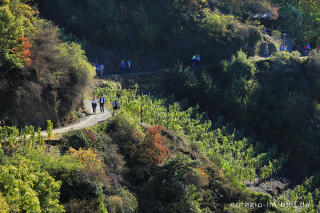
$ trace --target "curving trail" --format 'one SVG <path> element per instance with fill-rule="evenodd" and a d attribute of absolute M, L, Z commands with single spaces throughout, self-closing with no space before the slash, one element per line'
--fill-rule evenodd
<path fill-rule="evenodd" d="M 98 113 L 94 114 L 93 113 L 90 100 L 85 100 L 84 103 L 85 111 L 90 112 L 84 119 L 76 123 L 71 124 L 64 127 L 58 128 L 53 130 L 53 134 L 60 134 L 65 133 L 70 131 L 75 130 L 81 129 L 96 125 L 97 124 L 108 119 L 112 116 L 111 112 L 105 108 L 104 111 L 104 113 L 100 113 L 100 109 L 98 104 L 97 108 L 97 112 Z M 47 132 L 46 131 L 42 131 L 41 134 L 43 136 L 47 136 Z"/>

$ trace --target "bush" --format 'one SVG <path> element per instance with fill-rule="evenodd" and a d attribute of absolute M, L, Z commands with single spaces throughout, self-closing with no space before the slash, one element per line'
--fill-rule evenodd
<path fill-rule="evenodd" d="M 132 144 L 136 144 L 141 136 L 141 128 L 137 123 L 129 114 L 123 113 L 124 114 L 119 114 L 113 118 L 109 121 L 106 127 L 106 133 L 108 133 L 112 139 L 118 146 L 120 150 L 125 156 L 129 156 L 129 154 L 131 151 L 131 146 Z"/>
<path fill-rule="evenodd" d="M 44 170 L 40 167 L 39 163 L 25 158 L 21 156 L 15 156 L 5 165 L 1 165 L 0 168 L 1 172 L 0 183 L 0 190 L 6 198 L 9 205 L 10 211 L 16 212 L 23 211 L 31 211 L 40 212 L 41 209 L 46 209 L 53 212 L 64 212 L 63 207 L 59 203 L 59 199 L 61 182 L 55 180 Z"/>
<path fill-rule="evenodd" d="M 93 141 L 85 134 L 86 130 L 77 130 L 75 131 L 70 133 L 65 136 L 63 140 L 64 140 L 63 147 L 62 145 L 62 150 L 65 151 L 69 149 L 69 147 L 71 147 L 77 150 L 81 148 L 90 149 L 88 148 L 93 148 L 95 145 Z"/>
<path fill-rule="evenodd" d="M 24 44 L 29 43 L 29 41 L 32 36 L 33 29 L 32 22 L 32 18 L 37 12 L 29 6 L 22 1 L 18 0 L 8 0 L 4 1 L 1 1 L 0 14 L 0 50 L 0 67 L 7 70 L 17 68 L 23 68 L 25 61 L 25 56 L 29 56 L 29 54 L 26 55 L 26 49 L 24 49 Z"/>
<path fill-rule="evenodd" d="M 9 116 L 11 121 L 22 124 L 27 121 L 31 124 L 39 126 L 46 126 L 45 120 L 52 120 L 55 126 L 59 125 L 73 109 L 79 107 L 82 100 L 82 90 L 86 87 L 88 82 L 94 76 L 94 69 L 88 62 L 83 50 L 75 43 L 69 43 L 62 42 L 59 38 L 61 33 L 58 28 L 50 22 L 35 18 L 32 23 L 34 35 L 26 40 L 22 40 L 23 46 L 25 46 L 26 42 L 30 42 L 30 48 L 22 50 L 28 55 L 30 60 L 27 66 L 14 68 L 15 72 L 10 72 L 6 67 L 2 67 L 3 72 L 0 72 L 1 82 L 0 96 L 4 104 L 0 106 L 0 117 Z M 12 104 L 18 106 L 14 108 L 10 107 Z M 17 85 L 16 79 L 21 79 Z"/>
<path fill-rule="evenodd" d="M 138 203 L 137 199 L 134 194 L 129 191 L 129 190 L 125 188 L 121 188 L 119 195 L 122 197 L 123 203 L 123 211 L 126 213 L 135 213 L 138 209 Z"/>

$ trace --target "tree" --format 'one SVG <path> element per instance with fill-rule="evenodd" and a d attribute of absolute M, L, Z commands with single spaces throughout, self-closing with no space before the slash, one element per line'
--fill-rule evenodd
<path fill-rule="evenodd" d="M 0 66 L 13 67 L 11 66 L 22 68 L 24 65 L 26 55 L 29 58 L 29 53 L 25 52 L 25 48 L 31 47 L 27 43 L 33 33 L 32 18 L 36 13 L 36 11 L 26 4 L 18 0 L 0 0 Z"/>

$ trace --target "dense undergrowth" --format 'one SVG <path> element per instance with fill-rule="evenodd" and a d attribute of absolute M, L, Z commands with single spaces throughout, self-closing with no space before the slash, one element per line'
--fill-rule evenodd
<path fill-rule="evenodd" d="M 219 12 L 217 8 L 212 6 L 210 1 L 195 0 L 189 1 L 173 1 L 169 0 L 148 2 L 136 0 L 126 1 L 104 0 L 84 1 L 80 3 L 76 1 L 58 1 L 36 0 L 42 15 L 58 24 L 77 37 L 85 40 L 89 51 L 91 46 L 98 46 L 102 52 L 104 47 L 114 53 L 103 56 L 97 54 L 91 54 L 91 61 L 110 61 L 108 72 L 118 70 L 118 64 L 122 58 L 132 59 L 134 70 L 142 70 L 163 68 L 181 61 L 189 62 L 193 54 L 201 54 L 201 60 L 205 63 L 216 63 L 242 48 L 251 55 L 258 53 L 258 45 L 264 41 L 263 36 L 259 29 L 253 25 L 241 23 L 236 16 Z M 271 41 L 270 52 L 274 52 L 277 48 L 275 42 Z"/>
<path fill-rule="evenodd" d="M 177 135 L 159 126 L 141 127 L 135 120 L 124 114 L 115 117 L 109 121 L 92 128 L 70 132 L 55 146 L 45 144 L 44 138 L 29 125 L 20 132 L 15 128 L 1 128 L 1 160 L 0 167 L 1 171 L 0 186 L 2 212 L 129 212 L 149 212 L 150 208 L 155 212 L 210 212 L 221 211 L 230 203 L 244 200 L 252 202 L 260 199 L 261 202 L 266 202 L 271 198 L 265 195 L 245 192 L 230 184 L 218 167 L 195 147 L 193 147 Z"/>
<path fill-rule="evenodd" d="M 186 139 L 190 145 L 198 150 L 204 155 L 218 166 L 224 173 L 227 180 L 240 191 L 245 190 L 242 184 L 243 181 L 249 180 L 255 182 L 263 181 L 271 177 L 276 177 L 278 173 L 286 163 L 288 158 L 288 154 L 280 154 L 277 150 L 276 146 L 269 148 L 264 143 L 256 142 L 252 139 L 248 138 L 244 138 L 243 133 L 222 125 L 220 121 L 213 123 L 207 118 L 206 114 L 199 114 L 198 108 L 190 108 L 181 110 L 187 106 L 185 102 L 180 104 L 171 100 L 159 99 L 153 96 L 147 95 L 139 95 L 133 90 L 119 90 L 119 85 L 111 82 L 105 82 L 105 87 L 95 91 L 96 94 L 104 94 L 110 104 L 119 95 L 118 100 L 121 106 L 121 110 L 130 114 L 138 120 L 155 125 L 161 125 L 176 132 L 180 136 Z M 268 201 L 279 207 L 284 205 L 287 207 L 290 202 L 292 208 L 279 208 L 279 211 L 298 211 L 299 206 L 306 205 L 299 212 L 309 212 L 318 211 L 318 205 L 319 199 L 317 191 L 318 175 L 314 174 L 315 175 L 301 185 L 296 186 L 289 194 L 275 194 L 272 199 Z M 266 209 L 256 208 L 256 211 L 266 212 Z"/>
<path fill-rule="evenodd" d="M 259 54 L 265 56 L 265 45 L 268 44 L 270 53 L 275 51 L 283 41 L 282 33 L 286 33 L 290 47 L 293 40 L 295 48 L 302 51 L 304 43 L 309 42 L 313 48 L 318 46 L 319 40 L 319 2 L 315 0 L 245 0 L 241 1 L 227 0 L 179 0 L 173 1 L 169 0 L 157 1 L 123 0 L 119 1 L 113 0 L 92 0 L 79 2 L 75 0 L 66 2 L 62 0 L 55 1 L 43 0 L 35 0 L 38 6 L 42 16 L 47 18 L 64 27 L 68 33 L 81 39 L 88 47 L 92 61 L 108 62 L 109 71 L 118 71 L 118 64 L 122 58 L 128 58 L 132 60 L 135 70 L 161 68 L 180 62 L 189 62 L 193 54 L 200 54 L 205 64 L 220 62 L 221 59 L 229 58 L 231 54 L 235 54 L 241 48 L 250 55 Z M 273 39 L 266 39 L 267 35 L 263 35 L 256 29 L 265 27 Z M 104 48 L 110 50 L 111 54 L 103 54 Z M 93 46 L 97 47 L 97 53 L 91 52 Z M 267 17 L 262 17 L 263 13 Z"/>
<path fill-rule="evenodd" d="M 319 145 L 318 141 L 320 124 L 319 68 L 320 52 L 312 51 L 307 58 L 301 58 L 299 53 L 277 53 L 281 32 L 273 32 L 271 37 L 263 33 L 262 28 L 273 26 L 287 33 L 300 47 L 302 42 L 311 42 L 312 47 L 316 46 L 319 39 L 319 5 L 316 0 L 282 1 L 249 0 L 245 1 L 221 0 L 156 1 L 124 0 L 58 1 L 36 0 L 43 16 L 66 28 L 62 31 L 50 22 L 36 17 L 38 12 L 30 1 L 10 0 L 0 0 L 0 117 L 8 117 L 16 124 L 32 123 L 42 127 L 49 118 L 56 125 L 76 119 L 75 110 L 81 104 L 83 92 L 95 70 L 89 63 L 81 46 L 70 41 L 82 39 L 82 46 L 98 45 L 109 49 L 115 66 L 108 66 L 108 71 L 118 68 L 118 61 L 124 57 L 133 61 L 137 69 L 162 68 L 180 61 L 179 65 L 163 72 L 160 76 L 143 79 L 140 89 L 157 95 L 141 95 L 135 90 L 120 90 L 120 86 L 109 82 L 95 90 L 95 95 L 104 94 L 109 104 L 120 94 L 121 114 L 95 127 L 68 133 L 59 141 L 47 141 L 30 125 L 19 132 L 15 127 L 0 128 L 0 212 L 151 212 L 223 212 L 319 212 L 320 202 Z M 245 188 L 243 182 L 260 183 L 279 176 L 290 176 L 295 185 L 287 192 L 269 195 L 252 192 Z M 201 63 L 215 66 L 195 69 L 181 65 L 190 63 L 190 57 L 196 53 L 201 55 Z M 252 18 L 255 14 L 267 12 L 271 20 L 264 20 L 265 26 Z M 250 60 L 247 56 L 264 55 L 268 44 L 271 57 L 261 60 Z M 52 132 L 53 124 L 48 122 L 48 133 Z M 159 99 L 159 93 L 170 98 Z"/>
<path fill-rule="evenodd" d="M 178 100 L 188 99 L 189 103 L 193 105 L 198 103 L 203 111 L 207 111 L 213 119 L 223 116 L 228 122 L 232 122 L 239 128 L 244 128 L 249 135 L 255 135 L 266 143 L 268 147 L 277 146 L 277 151 L 289 153 L 289 168 L 295 170 L 296 177 L 306 177 L 318 171 L 318 129 L 319 125 L 318 118 L 318 102 L 319 98 L 318 87 L 318 74 L 319 68 L 318 64 L 319 52 L 310 53 L 309 59 L 301 58 L 294 54 L 284 53 L 276 54 L 265 60 L 255 62 L 248 59 L 244 53 L 240 52 L 229 61 L 224 63 L 220 68 L 195 70 L 180 66 L 165 73 L 161 89 L 165 88 L 167 94 L 174 94 Z"/>
<path fill-rule="evenodd" d="M 0 32 L 1 36 L 0 45 L 0 97 L 1 101 L 0 110 L 0 118 L 4 118 L 8 116 L 13 123 L 23 125 L 27 123 L 36 125 L 45 126 L 46 120 L 51 119 L 56 126 L 67 120 L 72 121 L 71 112 L 80 105 L 82 97 L 83 91 L 86 87 L 90 78 L 94 76 L 94 68 L 88 63 L 84 52 L 78 44 L 69 42 L 65 42 L 61 40 L 62 35 L 59 29 L 50 22 L 36 17 L 37 11 L 21 1 L 17 0 L 12 0 L 8 1 L 0 1 Z"/>
<path fill-rule="evenodd" d="M 32 126 L 28 126 L 20 132 L 15 128 L 0 128 L 1 160 L 0 165 L 3 169 L 4 178 L 0 180 L 0 190 L 2 194 L 3 212 L 15 211 L 54 212 L 148 212 L 151 208 L 155 212 L 291 212 L 298 209 L 278 208 L 283 202 L 313 203 L 314 206 L 301 208 L 302 212 L 311 212 L 316 209 L 320 194 L 316 189 L 317 178 L 308 180 L 302 185 L 295 188 L 288 198 L 284 195 L 271 196 L 248 191 L 241 182 L 256 176 L 262 180 L 277 171 L 283 160 L 272 158 L 274 150 L 270 149 L 263 155 L 264 148 L 251 140 L 244 138 L 240 132 L 222 126 L 218 123 L 214 125 L 195 109 L 181 111 L 177 103 L 165 102 L 149 96 L 140 96 L 131 91 L 122 90 L 120 100 L 122 111 L 110 120 L 93 127 L 68 133 L 60 141 L 45 141 L 38 130 L 37 134 Z M 108 82 L 108 87 L 95 92 L 105 94 L 109 104 L 118 91 Z M 143 101 L 143 121 L 155 125 L 140 124 L 139 112 L 141 100 Z M 169 105 L 169 119 L 167 120 L 165 106 Z M 157 121 L 150 116 L 155 112 L 159 115 Z M 314 189 L 314 196 L 310 193 Z M 167 126 L 169 130 L 162 126 Z"/>

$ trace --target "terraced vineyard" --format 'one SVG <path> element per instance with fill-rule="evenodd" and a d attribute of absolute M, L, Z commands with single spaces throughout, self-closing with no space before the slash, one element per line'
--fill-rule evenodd
<path fill-rule="evenodd" d="M 181 136 L 200 148 L 208 157 L 216 162 L 226 173 L 233 181 L 242 182 L 247 180 L 254 181 L 258 178 L 261 180 L 269 177 L 281 169 L 282 165 L 286 162 L 286 156 L 282 155 L 275 159 L 276 149 L 272 147 L 264 152 L 264 145 L 260 142 L 256 142 L 252 139 L 243 137 L 243 133 L 221 125 L 221 122 L 211 122 L 207 117 L 205 113 L 200 114 L 197 108 L 189 108 L 186 110 L 182 110 L 180 104 L 176 102 L 170 102 L 170 100 L 159 99 L 150 95 L 140 95 L 132 90 L 122 90 L 118 100 L 121 106 L 121 110 L 126 112 L 145 123 L 164 126 L 171 130 L 175 131 Z M 117 94 L 117 89 L 105 88 L 100 88 L 95 90 L 95 95 L 104 94 L 108 103 L 112 103 L 116 98 Z"/>

